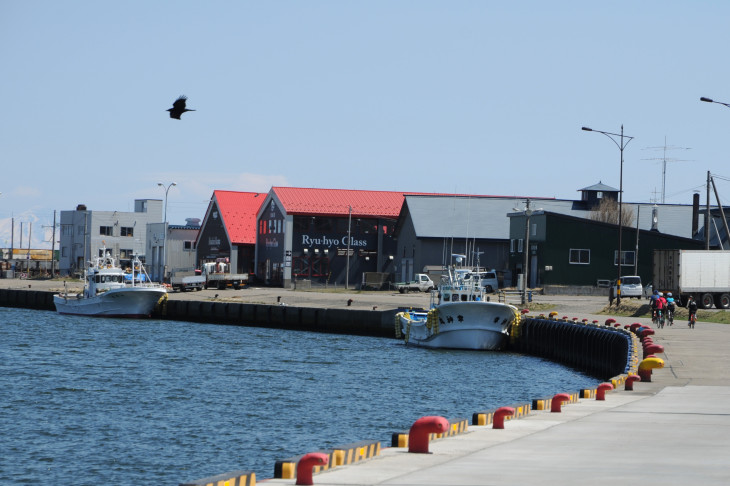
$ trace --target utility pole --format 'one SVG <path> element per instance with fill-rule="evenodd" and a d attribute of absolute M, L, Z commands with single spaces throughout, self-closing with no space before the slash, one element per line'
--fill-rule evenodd
<path fill-rule="evenodd" d="M 706 204 L 705 227 L 705 249 L 708 250 L 710 249 L 710 194 L 710 170 L 707 171 Z"/>
<path fill-rule="evenodd" d="M 54 210 L 54 214 L 52 234 L 52 242 L 51 265 L 51 278 L 55 277 L 55 254 L 56 222 L 56 210 Z"/>

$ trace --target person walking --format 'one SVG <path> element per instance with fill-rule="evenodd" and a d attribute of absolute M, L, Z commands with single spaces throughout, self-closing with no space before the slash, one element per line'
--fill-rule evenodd
<path fill-rule="evenodd" d="M 688 328 L 694 328 L 696 317 L 697 308 L 698 308 L 696 301 L 692 298 L 694 297 L 690 295 L 687 303 L 687 307 L 689 314 Z"/>

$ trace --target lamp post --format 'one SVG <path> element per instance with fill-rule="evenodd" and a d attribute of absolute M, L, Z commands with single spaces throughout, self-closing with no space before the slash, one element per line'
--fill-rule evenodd
<path fill-rule="evenodd" d="M 714 103 L 723 105 L 730 108 L 730 104 L 713 100 L 713 99 L 705 97 L 701 97 L 700 100 L 701 101 L 710 103 Z"/>
<path fill-rule="evenodd" d="M 634 137 L 624 135 L 623 125 L 621 125 L 621 132 L 619 134 L 592 129 L 584 126 L 582 130 L 604 134 L 616 144 L 620 151 L 620 185 L 619 190 L 618 235 L 617 270 L 616 289 L 616 302 L 617 308 L 620 303 L 621 298 L 620 289 L 621 268 L 622 260 L 622 228 L 623 224 L 622 219 L 622 195 L 623 151 L 628 144 Z"/>
<path fill-rule="evenodd" d="M 351 222 L 352 209 L 351 205 L 348 205 L 348 236 L 347 249 L 346 272 L 346 282 L 345 289 L 348 290 L 349 288 L 349 272 L 350 274 L 349 268 L 350 258 Z"/>
<path fill-rule="evenodd" d="M 707 187 L 705 223 L 705 249 L 708 250 L 710 249 L 710 220 L 711 215 L 710 208 L 710 189 L 711 175 L 708 170 L 707 177 Z M 716 101 L 710 98 L 705 97 L 701 97 L 700 101 L 711 103 L 719 104 L 730 108 L 730 103 Z"/>
<path fill-rule="evenodd" d="M 167 207 L 168 193 L 171 187 L 177 185 L 174 181 L 166 186 L 162 183 L 158 183 L 158 186 L 162 187 L 165 191 L 164 223 L 163 247 L 162 262 L 162 281 L 164 282 L 166 275 L 165 276 L 166 260 L 167 219 Z"/>

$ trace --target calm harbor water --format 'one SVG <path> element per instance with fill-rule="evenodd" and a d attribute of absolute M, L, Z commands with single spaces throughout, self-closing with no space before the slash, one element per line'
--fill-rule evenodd
<path fill-rule="evenodd" d="M 254 470 L 259 480 L 273 476 L 275 460 L 361 440 L 378 440 L 389 447 L 391 433 L 407 430 L 416 419 L 427 414 L 469 419 L 474 412 L 595 386 L 599 380 L 550 362 L 518 354 L 462 351 L 441 351 L 407 348 L 396 340 L 166 321 L 81 318 L 40 311 L 0 308 L 0 483 L 66 484 L 83 485 L 109 484 L 126 485 L 149 483 L 174 484 L 235 470 Z"/>

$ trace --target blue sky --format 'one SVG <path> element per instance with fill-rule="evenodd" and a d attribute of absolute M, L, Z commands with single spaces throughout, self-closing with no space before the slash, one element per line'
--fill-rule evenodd
<path fill-rule="evenodd" d="M 619 187 L 619 149 L 603 135 L 581 131 L 581 126 L 633 135 L 624 153 L 624 201 L 661 201 L 663 146 L 668 145 L 665 202 L 690 203 L 693 191 L 703 192 L 707 171 L 717 174 L 721 200 L 728 193 L 730 108 L 698 101 L 702 95 L 730 103 L 727 23 L 730 18 L 730 3 L 699 1 L 542 2 L 538 1 L 179 1 L 71 2 L 6 0 L 0 3 L 0 92 L 4 98 L 0 110 L 0 246 L 9 247 L 11 218 L 18 222 L 32 223 L 34 246 L 51 246 L 40 227 L 50 228 L 54 210 L 68 210 L 83 202 L 91 210 L 132 210 L 134 198 L 165 198 L 158 182 L 179 184 L 168 192 L 168 221 L 181 225 L 187 216 L 202 218 L 213 190 L 268 191 L 271 185 L 577 198 L 579 189 L 600 182 Z M 192 111 L 173 121 L 165 111 L 179 94 L 187 94 Z"/>

